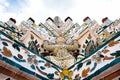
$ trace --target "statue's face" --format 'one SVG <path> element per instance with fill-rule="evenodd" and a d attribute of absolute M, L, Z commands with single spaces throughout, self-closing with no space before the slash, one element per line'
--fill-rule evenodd
<path fill-rule="evenodd" d="M 56 39 L 56 43 L 59 44 L 65 44 L 66 41 L 65 38 L 61 37 L 59 37 Z"/>

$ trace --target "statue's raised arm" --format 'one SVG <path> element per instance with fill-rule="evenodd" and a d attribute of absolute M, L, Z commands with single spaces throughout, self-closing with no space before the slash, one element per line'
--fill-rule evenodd
<path fill-rule="evenodd" d="M 78 48 L 78 41 L 77 40 L 73 40 L 72 43 L 73 44 L 67 45 L 67 50 L 70 51 L 77 50 Z"/>
<path fill-rule="evenodd" d="M 55 48 L 56 47 L 48 42 L 50 41 L 45 40 L 43 43 L 44 50 L 45 49 L 49 51 L 53 51 Z"/>

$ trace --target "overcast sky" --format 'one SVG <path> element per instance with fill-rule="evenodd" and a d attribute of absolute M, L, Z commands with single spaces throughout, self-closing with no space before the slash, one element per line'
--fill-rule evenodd
<path fill-rule="evenodd" d="M 88 16 L 92 19 L 95 19 L 100 25 L 101 23 L 101 19 L 105 17 L 109 17 L 109 19 L 113 21 L 120 18 L 120 0 L 0 0 L 0 21 L 6 22 L 4 21 L 6 21 L 11 17 L 15 18 L 17 20 L 17 24 L 19 24 L 22 20 L 26 20 L 30 17 L 31 17 L 36 20 L 36 24 L 39 24 L 41 21 L 43 24 L 48 17 L 54 18 L 56 16 L 60 16 L 62 20 L 69 16 L 73 19 L 74 23 L 78 22 L 81 25 L 83 23 L 83 19 L 87 16 Z"/>

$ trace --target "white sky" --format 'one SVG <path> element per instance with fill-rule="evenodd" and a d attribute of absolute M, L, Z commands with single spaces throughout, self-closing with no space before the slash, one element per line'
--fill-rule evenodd
<path fill-rule="evenodd" d="M 54 18 L 56 16 L 60 16 L 62 20 L 69 16 L 73 19 L 74 23 L 78 22 L 81 25 L 83 23 L 83 19 L 87 16 L 88 16 L 92 19 L 95 19 L 100 25 L 101 23 L 101 19 L 105 17 L 109 17 L 109 19 L 113 21 L 120 18 L 120 0 L 0 0 L 0 21 L 6 22 L 4 21 L 6 21 L 11 17 L 15 18 L 17 22 L 18 25 L 22 20 L 26 20 L 30 17 L 32 17 L 36 22 L 36 24 L 39 24 L 41 21 L 43 24 L 48 17 Z"/>

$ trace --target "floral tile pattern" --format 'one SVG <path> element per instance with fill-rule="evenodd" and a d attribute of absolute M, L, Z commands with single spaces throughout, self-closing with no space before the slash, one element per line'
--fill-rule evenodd
<path fill-rule="evenodd" d="M 23 22 L 21 26 L 25 26 L 25 30 L 19 32 L 16 28 L 15 30 L 15 25 L 10 26 L 9 24 L 0 24 L 0 60 L 5 62 L 23 71 L 24 72 L 39 78 L 43 80 L 66 80 L 64 79 L 71 80 L 89 80 L 93 78 L 94 76 L 99 74 L 103 71 L 110 67 L 117 64 L 118 63 L 120 63 L 120 35 L 119 28 L 118 30 L 111 22 L 106 24 L 98 29 L 95 28 L 97 24 L 95 21 L 87 20 L 91 22 L 86 22 L 81 26 L 80 26 L 77 24 L 72 24 L 71 22 L 71 27 L 68 29 L 63 30 L 64 37 L 68 38 L 67 39 L 65 43 L 59 46 L 55 44 L 55 39 L 61 42 L 65 39 L 61 38 L 57 39 L 59 30 L 60 32 L 60 27 L 61 27 L 59 23 L 55 23 L 54 27 L 56 27 L 58 32 L 56 32 L 50 28 L 50 26 L 46 24 L 45 25 L 41 23 L 39 26 L 41 31 L 38 31 L 37 28 L 33 28 L 34 21 L 30 18 L 33 22 L 33 23 L 25 22 Z M 111 31 L 109 27 L 111 27 L 111 25 L 115 27 L 115 30 Z M 55 21 L 59 19 L 59 17 L 55 17 Z M 88 17 L 83 21 L 86 21 L 86 19 L 91 19 Z M 84 28 L 81 31 L 80 28 L 80 27 Z M 44 38 L 43 39 L 40 35 L 44 36 Z M 64 23 L 64 25 L 69 25 L 66 23 Z M 47 44 L 47 48 L 45 45 L 43 44 Z M 95 37 L 97 34 L 97 38 Z M 23 37 L 21 40 L 21 36 Z M 73 63 L 72 65 L 71 67 L 71 63 Z M 70 66 L 66 65 L 70 64 Z M 1 26 L 4 25 L 6 26 Z M 45 30 L 45 35 L 44 33 Z M 25 45 L 27 44 L 28 46 Z M 63 66 L 65 67 L 60 67 Z"/>

